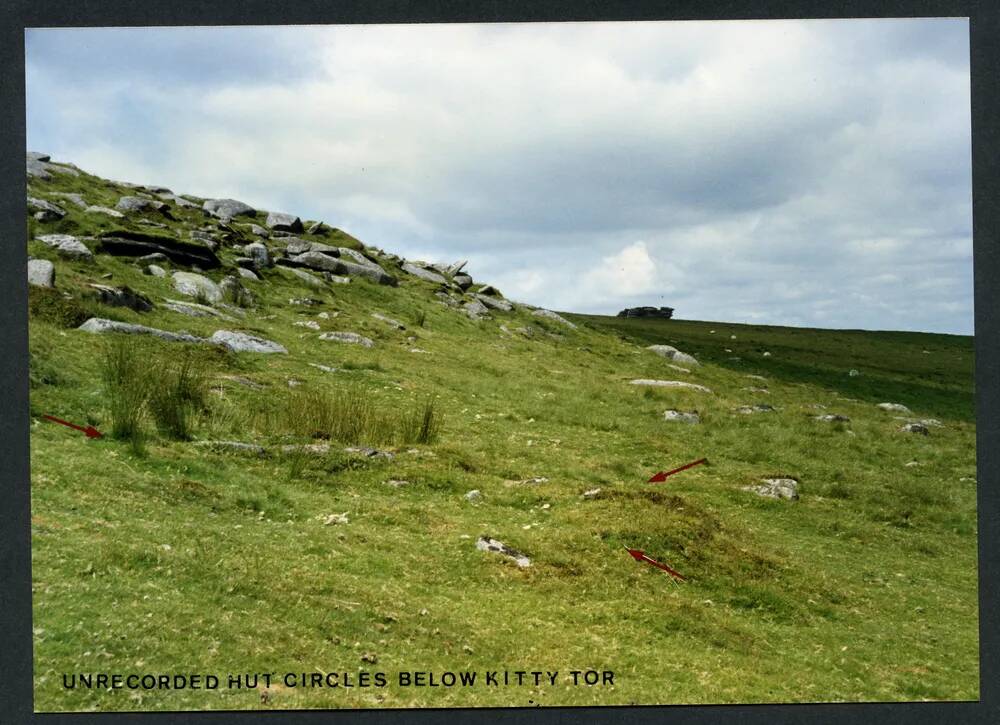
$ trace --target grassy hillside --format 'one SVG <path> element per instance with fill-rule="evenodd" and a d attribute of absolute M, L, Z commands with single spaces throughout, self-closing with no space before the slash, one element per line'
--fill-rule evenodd
<path fill-rule="evenodd" d="M 235 320 L 186 316 L 164 307 L 166 299 L 182 299 L 169 278 L 149 277 L 133 259 L 97 254 L 92 262 L 67 261 L 41 242 L 29 241 L 29 253 L 56 264 L 56 292 L 33 288 L 31 317 L 32 519 L 36 708 L 42 710 L 430 707 L 954 699 L 978 698 L 975 441 L 971 338 L 905 333 L 864 333 L 574 316 L 575 329 L 521 307 L 477 321 L 438 300 L 438 286 L 401 272 L 397 264 L 370 251 L 401 283 L 394 288 L 361 280 L 310 289 L 286 269 L 264 268 L 259 282 L 247 281 L 255 303 L 242 309 L 214 306 Z M 247 331 L 285 346 L 287 354 L 232 353 L 217 347 L 129 337 L 140 378 L 163 390 L 183 359 L 194 365 L 204 399 L 191 408 L 190 440 L 176 440 L 144 412 L 142 441 L 94 439 L 41 418 L 47 414 L 110 432 L 113 422 L 104 368 L 123 336 L 90 334 L 75 328 L 90 315 L 207 337 L 219 329 Z M 167 225 L 158 232 L 187 240 L 190 230 L 212 226 L 223 267 L 203 273 L 216 281 L 232 271 L 243 242 L 194 207 L 100 221 L 52 192 L 72 192 L 104 207 L 137 190 L 85 175 L 54 174 L 50 181 L 32 180 L 30 194 L 62 205 L 68 214 L 58 222 L 29 221 L 29 238 L 57 232 L 87 237 L 111 226 L 142 231 L 141 218 Z M 62 673 L 356 673 L 386 672 L 386 688 L 276 688 L 263 699 L 257 690 L 178 691 L 66 690 Z M 410 671 L 558 670 L 554 686 L 400 687 L 395 673 Z M 154 301 L 149 313 L 103 305 L 91 295 L 91 282 L 132 288 Z M 798 478 L 799 500 L 771 500 L 742 489 L 774 475 Z M 702 362 L 685 373 L 646 349 L 648 344 L 673 344 Z M 530 558 L 529 568 L 475 546 L 481 534 L 497 538 Z M 613 670 L 614 685 L 573 686 L 570 670 Z M 682 572 L 685 584 L 629 556 L 634 547 Z M 318 339 L 327 331 L 354 331 L 374 341 L 370 348 Z M 659 484 L 644 483 L 650 475 L 704 457 L 710 461 Z M 712 391 L 630 385 L 637 378 L 688 381 Z M 665 409 L 697 410 L 702 422 L 692 425 L 663 420 Z M 264 447 L 264 456 L 203 443 L 234 440 Z M 927 436 L 899 431 L 903 422 L 936 417 Z M 410 424 L 431 406 L 434 428 L 424 437 Z M 364 249 L 353 237 L 296 236 Z M 769 403 L 773 412 L 740 414 L 739 405 Z M 904 403 L 912 416 L 880 410 L 880 402 Z M 375 447 L 389 456 L 344 451 L 356 445 Z M 818 422 L 823 413 L 847 415 L 849 422 Z M 371 313 L 403 322 L 401 331 Z"/>

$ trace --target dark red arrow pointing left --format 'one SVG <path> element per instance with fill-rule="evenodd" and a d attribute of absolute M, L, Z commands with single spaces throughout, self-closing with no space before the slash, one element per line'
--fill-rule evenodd
<path fill-rule="evenodd" d="M 707 458 L 703 458 L 667 472 L 659 472 L 653 475 L 647 482 L 650 483 L 657 483 L 665 481 L 667 477 L 701 464 L 707 464 Z"/>
<path fill-rule="evenodd" d="M 644 561 L 666 572 L 679 581 L 685 581 L 684 577 L 678 572 L 666 565 L 653 559 L 645 554 L 642 550 L 632 549 L 625 547 L 630 555 L 637 561 Z"/>
<path fill-rule="evenodd" d="M 87 438 L 99 438 L 103 436 L 97 429 L 92 426 L 82 427 L 50 415 L 43 415 L 42 417 L 65 426 L 84 432 Z"/>

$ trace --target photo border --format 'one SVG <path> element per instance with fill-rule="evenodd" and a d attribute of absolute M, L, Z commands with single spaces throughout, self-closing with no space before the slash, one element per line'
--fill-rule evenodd
<path fill-rule="evenodd" d="M 847 723 L 1000 722 L 1000 669 L 998 579 L 1000 575 L 1000 500 L 997 463 L 1000 450 L 1000 297 L 996 283 L 1000 276 L 1000 180 L 1000 102 L 1000 4 L 984 1 L 768 1 L 738 4 L 724 0 L 571 2 L 567 0 L 363 1 L 290 0 L 280 6 L 268 0 L 231 0 L 170 2 L 144 8 L 126 0 L 32 2 L 28 0 L 6 0 L 0 10 L 0 129 L 0 238 L 4 246 L 0 275 L 0 289 L 13 290 L 0 310 L 0 376 L 8 409 L 0 419 L 0 459 L 3 463 L 0 532 L 0 721 L 13 723 L 146 722 L 253 723 L 264 719 L 286 723 L 318 723 L 336 719 L 369 723 L 433 723 L 443 720 L 474 723 L 531 723 L 535 725 L 589 721 L 629 723 L 802 722 Z M 980 657 L 980 702 L 723 705 L 676 705 L 521 708 L 461 708 L 175 712 L 33 713 L 33 698 L 27 313 L 25 196 L 25 120 L 24 29 L 36 27 L 343 24 L 372 23 L 593 21 L 612 20 L 832 19 L 855 17 L 970 17 L 970 38 L 975 316 Z"/>

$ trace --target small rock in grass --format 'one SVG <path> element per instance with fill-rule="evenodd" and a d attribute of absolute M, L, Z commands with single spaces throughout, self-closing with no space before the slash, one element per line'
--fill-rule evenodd
<path fill-rule="evenodd" d="M 909 408 L 903 404 L 893 403 L 887 403 L 879 403 L 877 407 L 883 410 L 892 412 L 909 413 L 911 412 Z"/>
<path fill-rule="evenodd" d="M 697 411 L 689 411 L 687 412 L 671 409 L 664 412 L 664 420 L 674 422 L 679 422 L 691 424 L 695 424 L 700 423 L 700 417 Z"/>
<path fill-rule="evenodd" d="M 753 404 L 755 405 L 741 406 L 735 410 L 741 414 L 751 414 L 761 412 L 772 412 L 775 410 L 772 405 L 764 404 Z"/>
<path fill-rule="evenodd" d="M 685 388 L 709 393 L 713 392 L 709 388 L 697 384 L 681 381 L 642 379 L 636 379 L 629 382 L 633 385 L 660 387 L 672 387 Z"/>
<path fill-rule="evenodd" d="M 472 503 L 479 503 L 482 499 L 482 495 L 480 491 L 475 489 L 467 492 L 464 496 L 466 500 Z"/>
<path fill-rule="evenodd" d="M 487 535 L 481 535 L 476 543 L 476 548 L 482 551 L 486 551 L 498 553 L 514 560 L 518 567 L 525 568 L 530 566 L 530 560 L 526 555 Z"/>
<path fill-rule="evenodd" d="M 51 288 L 55 286 L 55 268 L 51 261 L 39 259 L 30 259 L 27 264 L 27 277 L 28 283 L 32 285 Z"/>
<path fill-rule="evenodd" d="M 357 333 L 351 332 L 328 332 L 320 335 L 318 339 L 329 341 L 333 341 L 350 344 L 357 344 L 367 348 L 371 348 L 375 345 L 372 340 Z"/>
<path fill-rule="evenodd" d="M 349 524 L 348 512 L 340 514 L 330 514 L 325 517 L 323 521 L 323 525 L 334 525 Z"/>
<path fill-rule="evenodd" d="M 312 320 L 308 320 L 304 321 L 295 321 L 293 324 L 296 326 L 304 327 L 310 329 L 318 331 L 320 327 L 318 323 Z"/>
<path fill-rule="evenodd" d="M 656 354 L 679 363 L 696 366 L 700 364 L 694 357 L 686 353 L 680 351 L 675 347 L 668 345 L 652 345 L 645 348 Z"/>
<path fill-rule="evenodd" d="M 590 501 L 599 497 L 601 493 L 601 488 L 596 488 L 584 492 L 581 497 Z"/>
<path fill-rule="evenodd" d="M 920 423 L 908 423 L 900 428 L 900 432 L 906 432 L 924 435 L 929 435 L 929 431 L 928 427 Z"/>
<path fill-rule="evenodd" d="M 796 500 L 799 498 L 798 489 L 798 481 L 793 478 L 770 478 L 764 479 L 761 485 L 743 487 L 743 490 L 753 491 L 759 496 L 776 499 L 781 499 Z"/>
<path fill-rule="evenodd" d="M 855 377 L 860 376 L 861 372 L 856 369 L 851 369 L 848 374 L 851 377 Z"/>
<path fill-rule="evenodd" d="M 400 479 L 390 479 L 384 483 L 386 485 L 395 488 L 405 487 L 409 485 L 409 481 Z"/>
<path fill-rule="evenodd" d="M 825 414 L 823 415 L 815 416 L 814 419 L 819 421 L 828 422 L 850 422 L 850 418 L 846 416 L 839 414 Z"/>
<path fill-rule="evenodd" d="M 521 481 L 522 484 L 527 485 L 537 485 L 546 483 L 550 480 L 546 477 L 535 476 Z"/>

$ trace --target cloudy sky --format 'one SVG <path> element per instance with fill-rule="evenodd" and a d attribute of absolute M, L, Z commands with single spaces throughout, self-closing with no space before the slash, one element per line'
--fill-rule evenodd
<path fill-rule="evenodd" d="M 107 178 L 168 186 L 177 192 L 236 199 L 340 226 L 367 243 L 414 258 L 440 262 L 467 258 L 474 278 L 495 283 L 508 297 L 562 310 L 613 314 L 626 305 L 670 305 L 681 318 L 788 325 L 972 333 L 973 315 L 968 33 L 966 20 L 878 20 L 31 30 L 26 33 L 27 145 Z"/>

